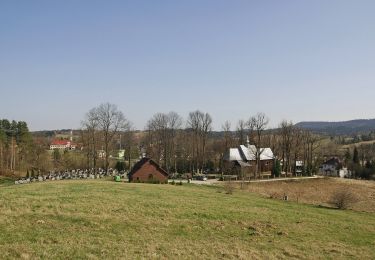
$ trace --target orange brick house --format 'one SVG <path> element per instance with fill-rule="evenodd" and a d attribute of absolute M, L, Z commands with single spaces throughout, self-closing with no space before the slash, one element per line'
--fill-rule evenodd
<path fill-rule="evenodd" d="M 149 158 L 143 158 L 138 162 L 136 163 L 128 175 L 129 179 L 129 182 L 150 182 L 154 183 L 155 182 L 166 183 L 168 180 L 168 173 L 163 169 L 153 160 Z"/>

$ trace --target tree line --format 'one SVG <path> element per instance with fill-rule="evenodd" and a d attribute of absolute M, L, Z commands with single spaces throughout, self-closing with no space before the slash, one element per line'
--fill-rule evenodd
<path fill-rule="evenodd" d="M 26 122 L 21 121 L 17 122 L 4 119 L 0 121 L 0 170 L 5 171 L 27 171 L 31 170 L 46 171 L 53 169 L 74 168 L 96 168 L 101 167 L 106 169 L 117 166 L 127 170 L 144 154 L 152 158 L 170 173 L 182 173 L 223 172 L 223 157 L 230 148 L 235 148 L 248 142 L 255 146 L 256 176 L 260 175 L 260 159 L 264 148 L 269 146 L 276 156 L 275 164 L 281 169 L 273 173 L 277 175 L 284 171 L 295 175 L 299 174 L 310 175 L 318 172 L 319 165 L 323 162 L 327 154 L 340 153 L 337 144 L 322 136 L 296 126 L 291 121 L 283 120 L 276 129 L 269 129 L 269 118 L 263 113 L 252 114 L 246 119 L 240 119 L 233 128 L 229 121 L 225 121 L 221 128 L 221 132 L 213 132 L 213 117 L 207 112 L 196 110 L 190 112 L 185 119 L 176 112 L 156 113 L 148 120 L 144 131 L 136 131 L 131 122 L 115 104 L 105 103 L 89 110 L 85 115 L 82 121 L 79 136 L 75 141 L 81 144 L 78 151 L 61 152 L 57 151 L 47 151 L 50 139 L 30 135 Z M 361 152 L 361 156 L 366 157 L 367 169 L 372 169 L 375 155 L 371 156 L 370 150 Z M 113 159 L 120 148 L 124 150 L 123 158 Z M 303 169 L 298 169 L 296 161 L 302 161 Z"/>

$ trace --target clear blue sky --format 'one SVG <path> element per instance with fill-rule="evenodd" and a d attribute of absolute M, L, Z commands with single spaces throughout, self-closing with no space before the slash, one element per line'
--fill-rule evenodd
<path fill-rule="evenodd" d="M 59 1 L 0 0 L 0 117 L 27 121 L 32 130 L 69 128 L 79 128 L 85 113 L 91 108 L 105 102 L 116 103 L 137 129 L 142 129 L 149 118 L 156 112 L 176 111 L 185 118 L 189 112 L 198 109 L 212 114 L 215 129 L 219 130 L 225 120 L 231 120 L 233 128 L 238 119 L 245 119 L 258 112 L 265 112 L 271 120 L 271 126 L 275 126 L 283 119 L 296 121 L 309 120 L 328 120 L 335 121 L 359 118 L 375 118 L 375 0 L 316 0 L 306 1 L 294 0 L 254 1 L 186 0 L 154 1 L 69 0 Z"/>

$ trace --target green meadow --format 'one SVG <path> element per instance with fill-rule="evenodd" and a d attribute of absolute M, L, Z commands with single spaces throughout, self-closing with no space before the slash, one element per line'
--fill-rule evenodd
<path fill-rule="evenodd" d="M 310 259 L 325 258 L 336 259 L 340 258 L 375 259 L 375 215 L 370 213 L 333 209 L 264 198 L 252 193 L 236 190 L 233 195 L 226 194 L 222 187 L 213 187 L 193 185 L 168 185 L 119 183 L 102 180 L 73 180 L 17 185 L 10 185 L 6 182 L 0 184 L 0 258 L 47 259 L 110 259 L 114 258 L 131 259 L 167 258 L 172 259 L 279 259 L 287 258 Z"/>

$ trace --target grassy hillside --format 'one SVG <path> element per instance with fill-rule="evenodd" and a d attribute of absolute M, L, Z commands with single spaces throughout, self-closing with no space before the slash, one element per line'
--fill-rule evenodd
<path fill-rule="evenodd" d="M 14 186 L 0 186 L 0 251 L 5 258 L 112 258 L 183 258 L 187 259 L 206 258 L 214 259 L 223 258 L 241 259 L 258 258 L 346 258 L 375 259 L 375 214 L 337 210 L 262 198 L 247 192 L 236 192 L 232 195 L 225 194 L 220 188 L 189 185 L 178 186 L 119 183 L 93 180 L 91 181 L 65 181 Z"/>

